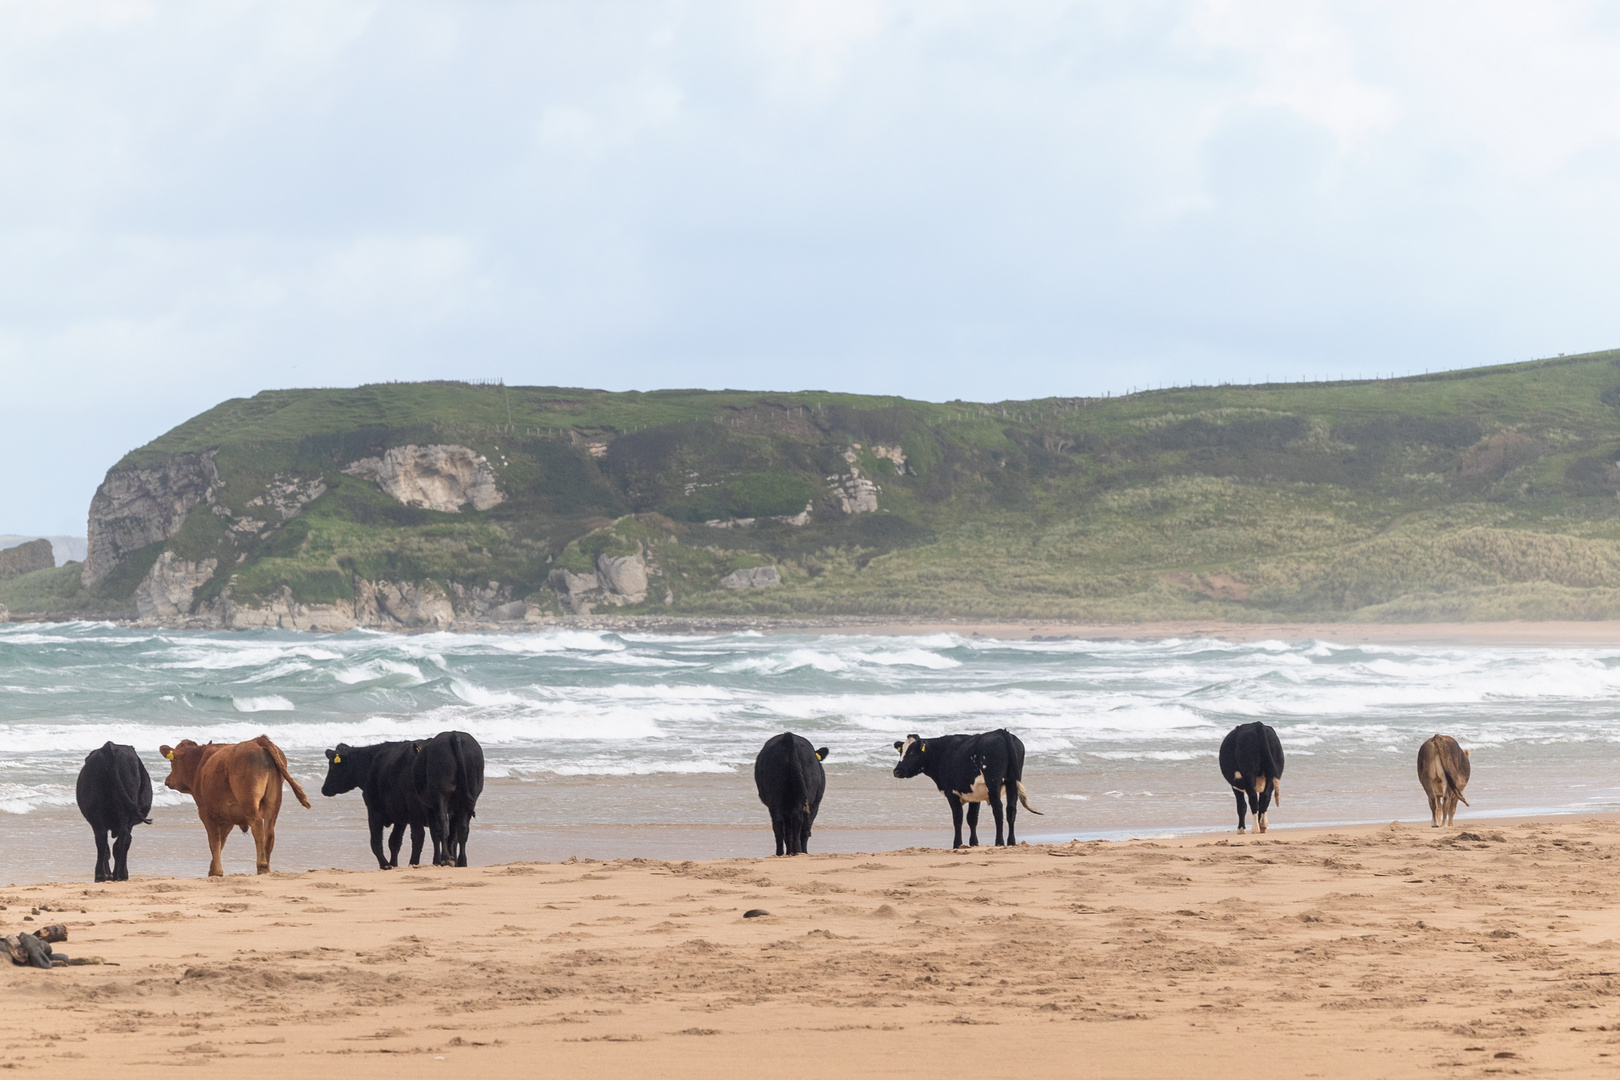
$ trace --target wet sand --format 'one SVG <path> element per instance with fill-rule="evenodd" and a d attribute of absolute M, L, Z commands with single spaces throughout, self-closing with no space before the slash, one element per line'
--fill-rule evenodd
<path fill-rule="evenodd" d="M 1103 1077 L 1611 1075 L 1620 1056 L 1620 905 L 1613 897 L 1620 818 L 1474 822 L 1447 831 L 1409 825 L 1007 849 L 927 850 L 764 859 L 526 863 L 484 868 L 284 874 L 0 888 L 5 933 L 50 921 L 69 924 L 68 955 L 98 955 L 121 966 L 0 970 L 8 1017 L 0 1065 L 48 1076 L 150 1075 L 187 1063 L 267 1075 L 928 1076 L 964 1074 Z"/>

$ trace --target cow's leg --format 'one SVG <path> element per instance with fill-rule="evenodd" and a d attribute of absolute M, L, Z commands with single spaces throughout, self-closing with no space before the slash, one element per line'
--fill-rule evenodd
<path fill-rule="evenodd" d="M 998 780 L 990 782 L 988 793 L 988 801 L 990 805 L 996 826 L 995 846 L 1004 846 L 1004 812 L 1002 802 L 1001 789 L 1004 783 Z"/>
<path fill-rule="evenodd" d="M 132 843 L 132 832 L 133 826 L 126 824 L 116 836 L 112 846 L 113 862 L 111 880 L 116 881 L 127 881 L 129 877 L 127 861 L 127 855 Z"/>
<path fill-rule="evenodd" d="M 770 812 L 776 847 L 775 853 L 778 858 L 789 853 L 788 849 L 787 824 L 784 816 L 778 808 L 772 807 Z"/>
<path fill-rule="evenodd" d="M 1246 832 L 1246 813 L 1247 809 L 1246 794 L 1243 790 L 1234 788 L 1234 792 L 1237 806 L 1238 832 L 1242 833 Z"/>
<path fill-rule="evenodd" d="M 961 801 L 952 794 L 947 793 L 946 797 L 951 810 L 954 829 L 953 850 L 963 846 L 962 834 L 963 816 L 963 809 Z"/>
<path fill-rule="evenodd" d="M 1458 804 L 1458 798 L 1454 791 L 1448 789 L 1444 803 L 1444 825 L 1451 826 L 1454 822 L 1455 811 Z"/>
<path fill-rule="evenodd" d="M 981 806 L 977 801 L 967 804 L 966 811 L 966 817 L 969 834 L 968 846 L 978 846 L 977 827 Z"/>
<path fill-rule="evenodd" d="M 95 882 L 101 882 L 108 881 L 111 873 L 110 866 L 110 852 L 107 831 L 99 826 L 93 827 L 97 852 L 97 858 L 95 868 Z"/>
<path fill-rule="evenodd" d="M 222 852 L 225 840 L 229 834 L 231 826 L 212 823 L 205 823 L 211 852 L 211 861 L 208 876 L 224 876 L 222 865 Z"/>
<path fill-rule="evenodd" d="M 1263 778 L 1260 782 L 1266 785 L 1257 795 L 1257 800 L 1254 806 L 1258 830 L 1262 834 L 1267 831 L 1267 814 L 1272 797 L 1273 785 Z"/>
<path fill-rule="evenodd" d="M 1428 799 L 1431 810 L 1432 827 L 1441 827 L 1444 819 L 1444 808 L 1443 797 L 1437 796 L 1433 792 L 1428 792 Z"/>
<path fill-rule="evenodd" d="M 1007 845 L 1016 846 L 1017 842 L 1015 836 L 1015 821 L 1019 803 L 1018 796 L 1019 784 L 1015 781 L 1010 781 L 1005 784 L 1007 824 Z"/>
<path fill-rule="evenodd" d="M 452 826 L 456 850 L 455 865 L 463 868 L 468 866 L 468 861 L 466 847 L 470 832 L 470 825 L 471 815 L 463 811 L 458 813 Z"/>
<path fill-rule="evenodd" d="M 411 853 L 409 861 L 410 865 L 415 866 L 419 865 L 422 851 L 424 846 L 425 828 L 421 823 L 412 823 L 410 827 L 411 843 Z"/>
<path fill-rule="evenodd" d="M 399 855 L 407 826 L 405 822 L 401 821 L 393 825 L 389 840 L 389 859 L 385 868 L 397 868 Z"/>
<path fill-rule="evenodd" d="M 433 862 L 435 866 L 447 865 L 450 861 L 447 854 L 449 835 L 448 807 L 445 799 L 441 797 L 430 811 L 428 825 L 433 844 Z"/>
<path fill-rule="evenodd" d="M 383 834 L 387 824 L 380 813 L 368 808 L 368 826 L 371 848 L 380 868 L 384 870 L 390 869 L 389 861 L 384 857 Z M 396 853 L 399 845 L 398 835 L 396 830 L 394 845 Z"/>
<path fill-rule="evenodd" d="M 796 808 L 789 817 L 788 823 L 791 849 L 790 854 L 807 854 L 808 826 L 808 814 L 801 808 Z"/>
<path fill-rule="evenodd" d="M 273 825 L 269 823 L 265 817 L 261 816 L 253 820 L 251 828 L 256 848 L 256 872 L 261 875 L 270 871 L 270 850 L 273 845 Z"/>

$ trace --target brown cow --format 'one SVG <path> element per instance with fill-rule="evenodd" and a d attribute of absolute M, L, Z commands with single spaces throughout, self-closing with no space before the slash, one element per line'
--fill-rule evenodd
<path fill-rule="evenodd" d="M 1469 805 L 1463 793 L 1471 774 L 1470 752 L 1462 749 L 1453 737 L 1437 734 L 1420 747 L 1417 764 L 1418 776 L 1427 795 L 1431 809 L 1433 827 L 1452 824 L 1458 802 Z"/>
<path fill-rule="evenodd" d="M 208 833 L 211 855 L 209 876 L 223 876 L 221 857 L 223 845 L 233 826 L 246 832 L 251 829 L 255 838 L 257 873 L 268 873 L 275 839 L 275 825 L 282 802 L 282 780 L 289 784 L 302 806 L 311 806 L 298 782 L 290 775 L 283 752 L 263 734 L 254 740 L 239 743 L 199 745 L 191 740 L 182 740 L 176 747 L 162 746 L 160 751 L 172 764 L 165 786 L 193 796 L 200 817 Z"/>

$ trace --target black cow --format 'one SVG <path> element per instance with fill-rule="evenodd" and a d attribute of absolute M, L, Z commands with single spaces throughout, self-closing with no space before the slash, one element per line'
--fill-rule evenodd
<path fill-rule="evenodd" d="M 133 747 L 109 741 L 88 755 L 77 779 L 76 799 L 79 809 L 94 831 L 97 854 L 95 877 L 96 882 L 128 880 L 127 854 L 132 842 L 132 831 L 135 824 L 151 824 L 149 816 L 153 801 L 153 787 L 146 767 Z M 109 833 L 114 838 L 109 850 Z"/>
<path fill-rule="evenodd" d="M 410 865 L 419 865 L 428 817 L 427 810 L 417 795 L 412 775 L 417 756 L 415 742 L 401 741 L 356 748 L 341 743 L 334 749 L 325 751 L 330 767 L 321 791 L 324 796 L 333 797 L 360 788 L 368 815 L 371 847 L 381 869 L 396 869 L 406 827 L 410 828 L 411 844 Z M 384 857 L 383 830 L 392 825 L 388 857 Z"/>
<path fill-rule="evenodd" d="M 1239 833 L 1245 832 L 1246 808 L 1254 812 L 1259 833 L 1267 831 L 1267 811 L 1274 796 L 1280 807 L 1280 780 L 1284 766 L 1284 755 L 1275 730 L 1257 721 L 1235 727 L 1224 739 L 1219 752 L 1219 764 L 1222 775 L 1235 792 Z"/>
<path fill-rule="evenodd" d="M 466 732 L 448 731 L 415 745 L 415 758 L 412 769 L 413 784 L 417 797 L 424 806 L 434 849 L 434 865 L 467 866 L 466 845 L 476 804 L 484 785 L 484 760 L 480 744 Z"/>
<path fill-rule="evenodd" d="M 893 775 L 907 779 L 921 773 L 928 775 L 945 795 L 952 812 L 954 827 L 953 849 L 962 846 L 963 802 L 968 804 L 966 816 L 970 832 L 969 846 L 978 846 L 977 827 L 980 803 L 990 802 L 996 825 L 996 845 L 1003 845 L 1003 795 L 1006 795 L 1006 845 L 1016 845 L 1014 824 L 1018 802 L 1033 814 L 1041 815 L 1030 806 L 1021 780 L 1026 752 L 1020 739 L 1004 729 L 975 735 L 953 735 L 924 739 L 915 734 L 893 744 L 901 756 Z"/>
<path fill-rule="evenodd" d="M 756 758 L 754 773 L 759 798 L 770 812 L 778 856 L 807 853 L 811 830 L 825 791 L 825 772 L 821 763 L 829 752 L 826 748 L 814 749 L 807 739 L 792 733 L 784 733 L 768 739 Z"/>

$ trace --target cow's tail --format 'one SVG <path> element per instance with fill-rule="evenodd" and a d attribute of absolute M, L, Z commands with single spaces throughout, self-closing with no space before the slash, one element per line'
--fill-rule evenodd
<path fill-rule="evenodd" d="M 469 786 L 467 765 L 462 750 L 462 737 L 459 732 L 451 733 L 450 744 L 456 764 L 456 780 L 457 794 L 462 802 L 467 802 L 467 793 Z M 469 807 L 469 817 L 476 817 L 476 807 Z"/>
<path fill-rule="evenodd" d="M 150 818 L 141 813 L 140 793 L 141 775 L 129 770 L 117 769 L 116 774 L 119 786 L 119 792 L 126 804 L 126 817 L 148 825 L 152 823 Z"/>
<path fill-rule="evenodd" d="M 1266 777 L 1272 786 L 1272 800 L 1279 808 L 1281 804 L 1280 793 L 1280 776 L 1281 770 L 1272 754 L 1271 740 L 1276 736 L 1268 729 L 1262 729 L 1260 742 L 1264 753 L 1266 764 Z"/>
<path fill-rule="evenodd" d="M 1025 810 L 1038 816 L 1045 816 L 1042 812 L 1035 809 L 1030 805 L 1027 799 L 1027 793 L 1024 786 L 1021 781 L 1016 781 L 1018 800 Z"/>
<path fill-rule="evenodd" d="M 1441 757 L 1440 764 L 1450 791 L 1454 796 L 1466 806 L 1470 805 L 1462 793 L 1462 787 L 1451 770 L 1447 768 L 1443 757 Z"/>
<path fill-rule="evenodd" d="M 265 748 L 276 767 L 281 779 L 289 785 L 301 805 L 305 808 L 311 808 L 311 804 L 302 788 L 290 772 L 283 752 L 269 740 L 267 736 L 260 735 L 257 741 Z"/>

